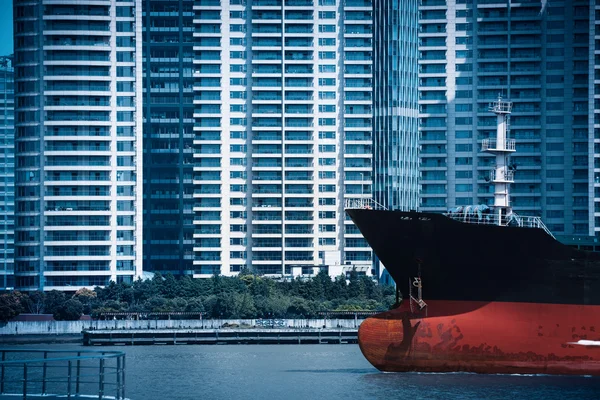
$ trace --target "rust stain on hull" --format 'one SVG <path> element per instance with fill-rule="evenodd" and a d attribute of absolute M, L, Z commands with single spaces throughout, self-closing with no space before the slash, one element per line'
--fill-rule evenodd
<path fill-rule="evenodd" d="M 369 362 L 382 371 L 468 372 L 487 373 L 526 373 L 600 375 L 600 346 L 585 344 L 600 342 L 600 333 L 595 333 L 595 327 L 600 321 L 600 306 L 566 305 L 498 302 L 486 303 L 451 301 L 428 301 L 432 316 L 426 317 L 413 315 L 406 306 L 370 317 L 361 324 L 358 335 L 361 350 Z"/>

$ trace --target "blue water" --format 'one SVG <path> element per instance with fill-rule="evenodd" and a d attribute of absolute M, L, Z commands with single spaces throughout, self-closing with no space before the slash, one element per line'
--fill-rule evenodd
<path fill-rule="evenodd" d="M 452 374 L 382 373 L 371 366 L 363 357 L 357 345 L 228 345 L 206 346 L 196 345 L 156 346 L 96 347 L 92 349 L 120 350 L 125 352 L 127 365 L 126 396 L 132 400 L 199 399 L 283 399 L 287 400 L 300 399 L 445 399 L 600 399 L 600 378 L 559 376 L 528 376 Z M 24 346 L 27 347 L 62 349 L 88 348 L 72 345 Z"/>

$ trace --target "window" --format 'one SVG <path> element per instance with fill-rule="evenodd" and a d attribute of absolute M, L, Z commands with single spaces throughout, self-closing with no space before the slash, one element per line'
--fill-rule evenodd
<path fill-rule="evenodd" d="M 242 18 L 242 19 L 246 18 L 246 13 L 243 11 L 230 11 L 230 18 Z"/>
<path fill-rule="evenodd" d="M 319 112 L 335 112 L 336 110 L 336 106 L 334 105 L 326 105 L 320 104 L 319 107 Z"/>
<path fill-rule="evenodd" d="M 319 205 L 322 206 L 335 206 L 336 204 L 336 199 L 334 198 L 319 198 Z"/>
<path fill-rule="evenodd" d="M 562 142 L 558 142 L 560 143 L 547 143 L 546 146 L 547 151 L 564 151 L 564 143 Z"/>
<path fill-rule="evenodd" d="M 246 78 L 230 78 L 230 85 L 246 85 Z"/>
<path fill-rule="evenodd" d="M 246 59 L 246 52 L 244 51 L 230 51 L 230 58 L 233 59 Z"/>
<path fill-rule="evenodd" d="M 336 92 L 333 92 L 319 91 L 319 99 L 324 100 L 335 100 L 336 98 Z"/>
<path fill-rule="evenodd" d="M 320 11 L 319 14 L 319 18 L 322 19 L 335 19 L 335 11 Z"/>
<path fill-rule="evenodd" d="M 319 152 L 323 153 L 330 152 L 335 152 L 336 150 L 336 146 L 334 145 L 321 145 L 323 144 L 319 145 Z"/>
<path fill-rule="evenodd" d="M 230 151 L 233 152 L 246 152 L 246 145 L 235 144 L 231 144 L 233 145 L 230 145 Z"/>
<path fill-rule="evenodd" d="M 336 58 L 336 53 L 334 52 L 320 51 L 319 54 L 319 59 L 323 60 L 334 59 Z"/>
<path fill-rule="evenodd" d="M 230 107 L 230 111 L 233 112 L 245 112 L 246 110 L 246 105 L 244 104 L 231 104 Z"/>
<path fill-rule="evenodd" d="M 335 86 L 336 82 L 336 79 L 334 78 L 319 78 L 319 86 Z"/>
<path fill-rule="evenodd" d="M 455 187 L 456 192 L 472 192 L 473 190 L 473 185 L 471 184 L 456 184 Z"/>
<path fill-rule="evenodd" d="M 237 125 L 246 126 L 247 122 L 246 118 L 230 118 L 230 125 Z"/>
<path fill-rule="evenodd" d="M 319 45 L 322 46 L 335 46 L 336 44 L 336 39 L 334 38 L 319 38 Z"/>
<path fill-rule="evenodd" d="M 324 73 L 335 73 L 336 71 L 336 65 L 319 65 L 319 72 Z"/>
<path fill-rule="evenodd" d="M 245 38 L 241 38 L 233 37 L 235 38 L 230 38 L 230 45 L 239 45 L 243 46 L 246 44 L 246 40 Z"/>
<path fill-rule="evenodd" d="M 247 158 L 231 158 L 230 160 L 230 164 L 233 166 L 237 165 L 240 166 L 245 166 L 247 162 L 246 159 Z"/>
<path fill-rule="evenodd" d="M 470 179 L 474 176 L 473 175 L 472 171 L 456 171 L 455 174 L 456 179 Z"/>
<path fill-rule="evenodd" d="M 335 139 L 336 137 L 336 132 L 332 131 L 319 131 L 319 139 Z"/>
<path fill-rule="evenodd" d="M 456 64 L 456 71 L 459 72 L 468 72 L 472 71 L 472 64 Z"/>
<path fill-rule="evenodd" d="M 233 139 L 246 139 L 247 135 L 245 131 L 231 131 L 230 134 L 230 138 Z"/>
<path fill-rule="evenodd" d="M 336 119 L 334 118 L 319 118 L 319 126 L 335 126 L 336 124 Z"/>
<path fill-rule="evenodd" d="M 231 91 L 230 94 L 230 98 L 233 99 L 246 99 L 246 92 L 244 91 Z"/>
<path fill-rule="evenodd" d="M 324 246 L 331 246 L 336 245 L 336 239 L 334 238 L 319 238 L 319 245 Z"/>
<path fill-rule="evenodd" d="M 336 171 L 319 171 L 319 178 L 322 179 L 335 179 L 336 175 Z"/>
<path fill-rule="evenodd" d="M 246 72 L 247 68 L 246 69 L 246 65 L 242 64 L 231 64 L 230 67 L 230 72 Z"/>
<path fill-rule="evenodd" d="M 319 211 L 319 218 L 322 219 L 332 219 L 336 218 L 336 212 L 334 211 Z"/>
<path fill-rule="evenodd" d="M 319 25 L 319 32 L 322 33 L 335 33 L 336 31 L 336 25 L 326 24 L 323 24 Z"/>
<path fill-rule="evenodd" d="M 319 232 L 336 232 L 336 225 L 323 224 L 319 224 Z"/>
<path fill-rule="evenodd" d="M 246 191 L 246 185 L 240 184 L 231 184 L 230 187 L 230 191 L 233 192 L 240 192 L 245 193 Z"/>
<path fill-rule="evenodd" d="M 246 179 L 246 171 L 231 171 L 230 174 L 230 178 L 233 179 Z"/>
<path fill-rule="evenodd" d="M 335 166 L 335 163 L 336 159 L 334 158 L 319 158 L 319 165 L 322 166 Z"/>

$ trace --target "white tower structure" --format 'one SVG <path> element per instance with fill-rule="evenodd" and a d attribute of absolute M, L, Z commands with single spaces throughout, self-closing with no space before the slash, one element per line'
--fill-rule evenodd
<path fill-rule="evenodd" d="M 512 102 L 504 101 L 501 97 L 490 105 L 490 110 L 496 114 L 497 118 L 497 124 L 496 139 L 485 139 L 482 143 L 482 151 L 494 154 L 496 159 L 496 164 L 490 175 L 490 179 L 494 186 L 494 205 L 495 211 L 498 217 L 498 223 L 502 224 L 502 219 L 511 213 L 511 208 L 509 196 L 509 185 L 514 182 L 514 170 L 510 169 L 508 161 L 511 153 L 515 152 L 515 139 L 508 139 L 508 133 L 509 117 L 512 107 Z"/>

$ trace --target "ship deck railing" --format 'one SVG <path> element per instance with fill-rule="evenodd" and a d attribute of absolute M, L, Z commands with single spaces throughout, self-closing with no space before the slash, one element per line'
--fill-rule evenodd
<path fill-rule="evenodd" d="M 525 228 L 537 228 L 543 230 L 554 239 L 555 237 L 543 222 L 541 218 L 537 216 L 521 216 L 514 213 L 508 216 L 504 216 L 500 217 L 496 214 L 492 213 L 483 213 L 479 214 L 476 212 L 470 214 L 462 212 L 455 212 L 451 213 L 445 213 L 444 215 L 454 220 L 470 224 L 506 226 L 511 226 Z"/>
<path fill-rule="evenodd" d="M 59 399 L 63 398 L 76 399 L 106 399 L 125 400 L 125 353 L 118 351 L 20 349 L 0 349 L 0 400 L 17 398 L 26 399 Z"/>
<path fill-rule="evenodd" d="M 345 209 L 364 209 L 383 210 L 387 210 L 387 208 L 376 201 L 370 198 L 346 198 L 345 201 Z"/>

